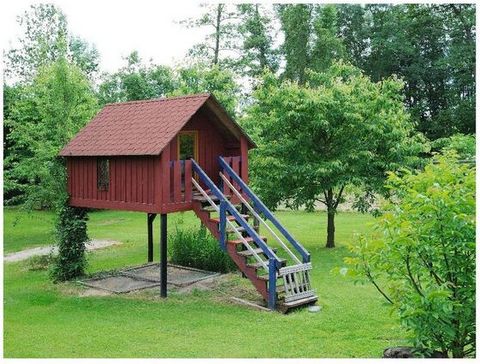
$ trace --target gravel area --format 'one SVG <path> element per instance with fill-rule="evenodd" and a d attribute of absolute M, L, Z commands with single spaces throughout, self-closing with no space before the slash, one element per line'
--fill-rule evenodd
<path fill-rule="evenodd" d="M 50 245 L 51 246 L 40 247 L 28 249 L 13 253 L 7 254 L 4 258 L 4 262 L 15 262 L 25 260 L 34 256 L 48 255 L 49 253 L 57 254 L 58 249 L 56 246 Z M 93 239 L 86 246 L 88 251 L 100 249 L 108 247 L 114 245 L 121 244 L 120 242 L 112 240 L 97 240 Z"/>

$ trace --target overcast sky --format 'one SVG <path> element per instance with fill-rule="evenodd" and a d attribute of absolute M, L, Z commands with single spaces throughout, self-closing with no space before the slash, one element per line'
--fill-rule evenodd
<path fill-rule="evenodd" d="M 31 0 L 0 0 L 0 22 L 2 29 L 0 33 L 3 48 L 9 48 L 10 44 L 14 43 L 20 33 L 20 28 L 16 21 L 17 16 L 21 14 L 33 4 L 41 2 L 49 2 L 54 3 L 62 9 L 66 15 L 71 33 L 95 44 L 100 53 L 101 59 L 100 67 L 102 71 L 113 71 L 123 65 L 122 57 L 137 49 L 144 60 L 153 59 L 155 63 L 172 65 L 177 61 L 181 61 L 189 48 L 194 44 L 202 40 L 207 30 L 189 29 L 175 22 L 189 17 L 198 16 L 200 10 L 198 1 L 167 1 L 131 0 L 127 1 L 119 0 L 115 1 L 95 0 L 45 0 L 41 1 Z"/>

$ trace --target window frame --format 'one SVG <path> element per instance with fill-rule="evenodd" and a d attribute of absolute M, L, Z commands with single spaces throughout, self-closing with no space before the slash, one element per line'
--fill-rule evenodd
<path fill-rule="evenodd" d="M 107 191 L 109 190 L 110 182 L 110 160 L 109 158 L 99 157 L 101 158 L 97 158 L 97 190 L 102 191 Z"/>

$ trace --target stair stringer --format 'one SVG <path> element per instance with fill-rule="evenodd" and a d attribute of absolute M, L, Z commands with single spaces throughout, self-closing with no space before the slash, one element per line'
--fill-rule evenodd
<path fill-rule="evenodd" d="M 227 252 L 238 268 L 252 283 L 256 289 L 262 296 L 266 300 L 268 300 L 268 285 L 267 281 L 261 279 L 257 276 L 255 268 L 247 266 L 245 258 L 237 254 L 236 245 L 227 242 Z M 210 213 L 202 209 L 202 202 L 193 202 L 193 210 L 197 216 L 217 240 L 220 240 L 220 234 L 217 223 L 210 221 Z"/>

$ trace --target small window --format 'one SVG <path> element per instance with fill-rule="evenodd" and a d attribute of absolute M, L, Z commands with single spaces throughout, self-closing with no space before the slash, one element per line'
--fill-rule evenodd
<path fill-rule="evenodd" d="M 97 188 L 100 190 L 108 190 L 109 188 L 109 179 L 110 181 L 109 172 L 109 159 L 103 158 L 99 158 L 101 159 L 97 159 Z"/>

